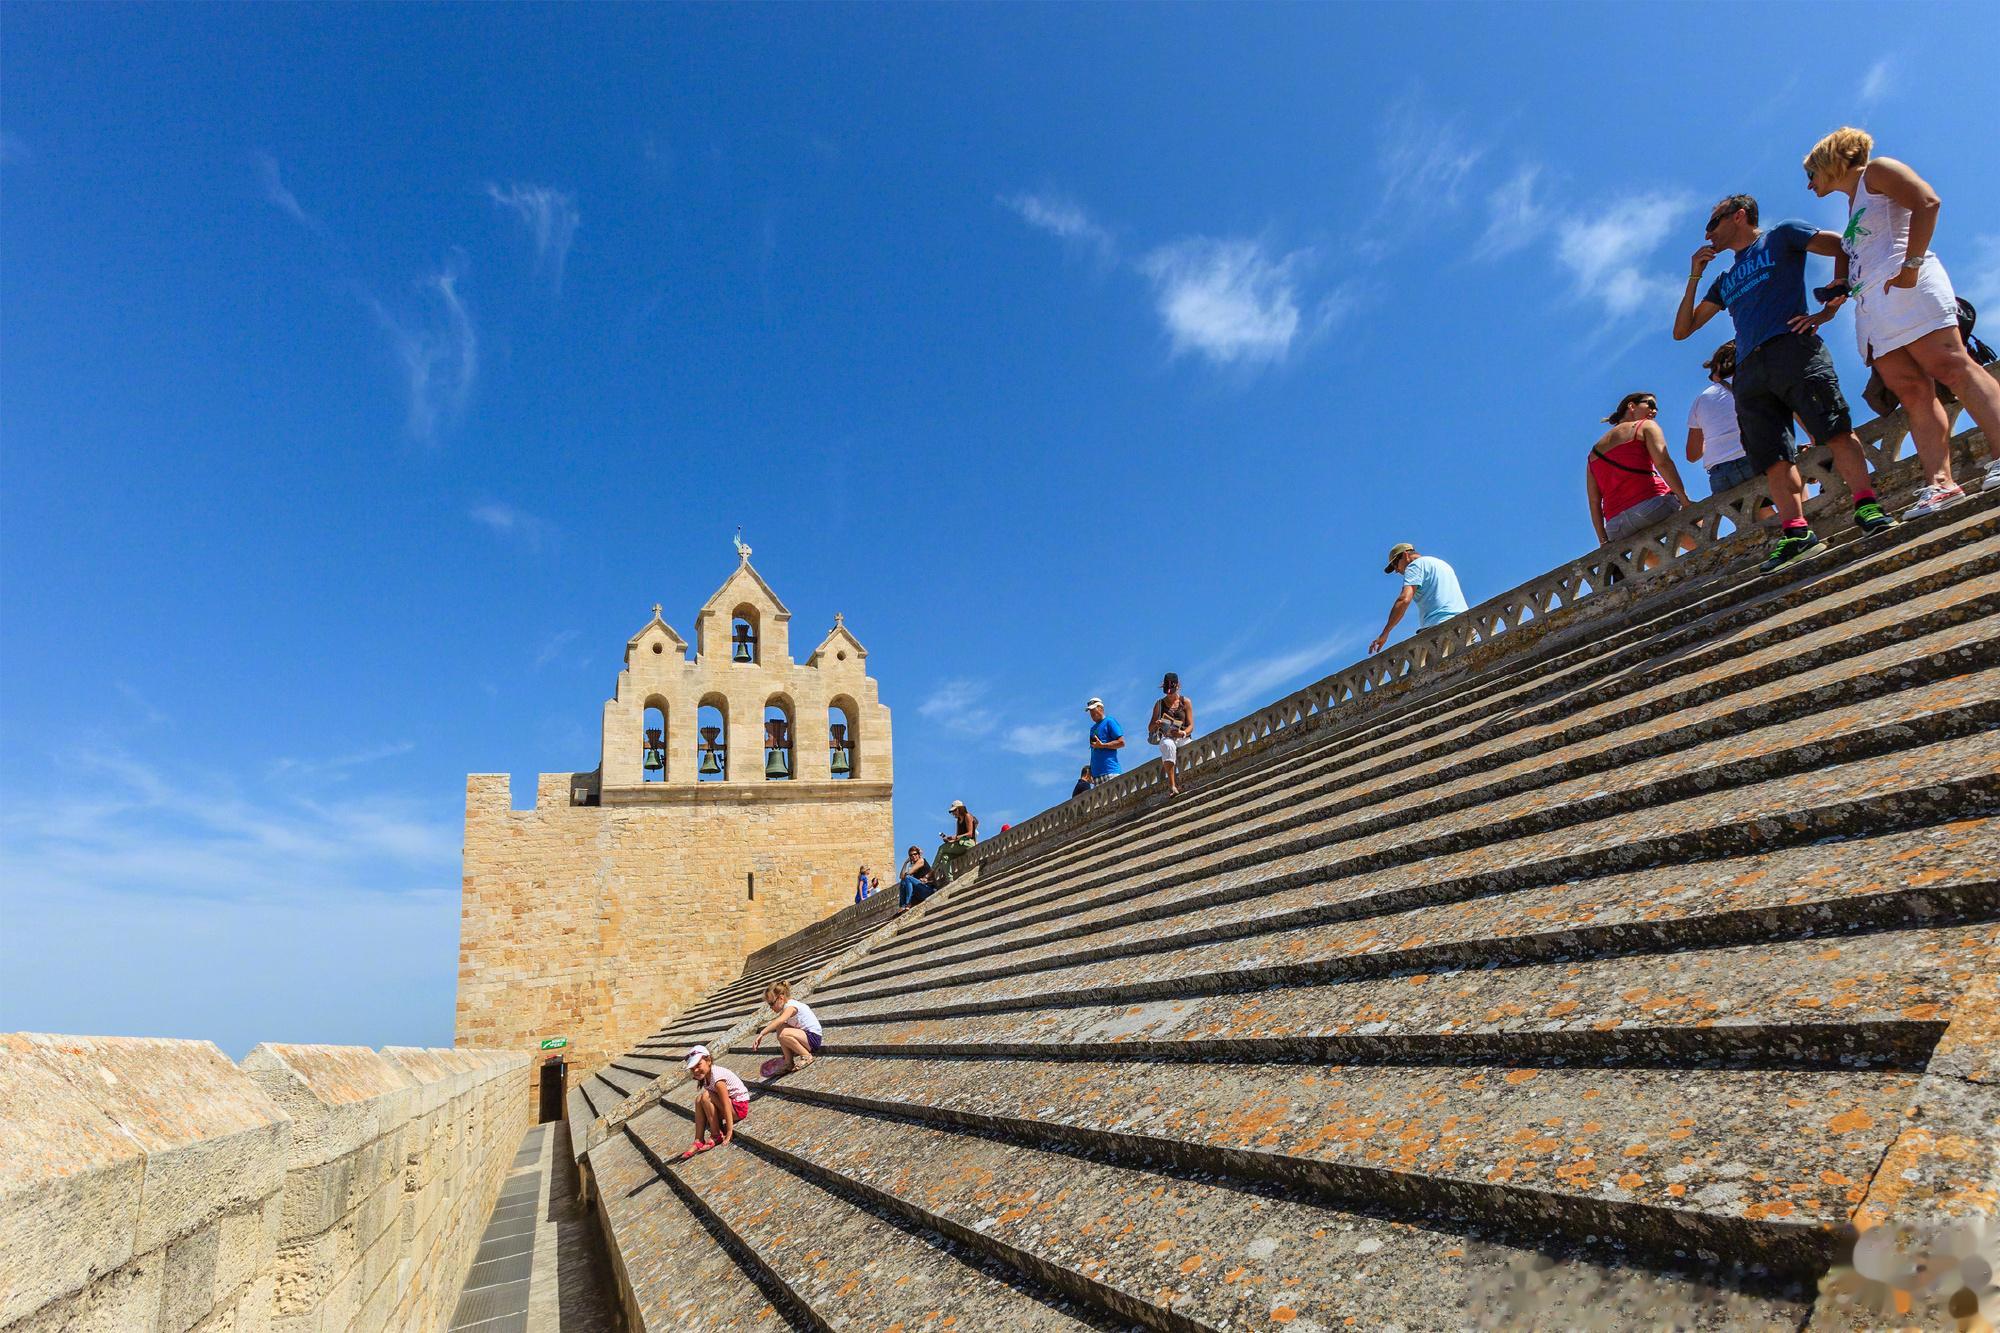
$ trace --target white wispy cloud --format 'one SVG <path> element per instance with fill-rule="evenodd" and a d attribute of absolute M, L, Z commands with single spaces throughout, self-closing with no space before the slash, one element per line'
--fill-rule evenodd
<path fill-rule="evenodd" d="M 1061 753 L 1066 751 L 1088 753 L 1086 737 L 1088 725 L 1086 721 L 1075 724 L 1049 723 L 1016 725 L 1008 730 L 1001 743 L 1005 749 L 1018 754 L 1037 756 Z"/>
<path fill-rule="evenodd" d="M 310 230 L 323 234 L 325 230 L 320 220 L 305 209 L 292 191 L 284 184 L 279 164 L 271 154 L 260 152 L 254 156 L 264 199 Z"/>
<path fill-rule="evenodd" d="M 1533 164 L 1524 166 L 1488 195 L 1489 218 L 1486 230 L 1474 248 L 1474 256 L 1480 258 L 1497 258 L 1520 250 L 1540 239 L 1551 211 L 1535 194 L 1542 167 Z"/>
<path fill-rule="evenodd" d="M 270 763 L 269 772 L 275 778 L 299 778 L 320 780 L 344 778 L 348 770 L 411 752 L 416 748 L 414 742 L 404 740 L 364 748 L 330 756 L 306 758 L 282 757 Z"/>
<path fill-rule="evenodd" d="M 1692 201 L 1686 195 L 1643 193 L 1615 200 L 1592 215 L 1567 222 L 1558 229 L 1557 260 L 1569 274 L 1576 294 L 1598 304 L 1607 317 L 1619 319 L 1645 308 L 1671 308 L 1680 285 L 1651 258 L 1672 227 L 1692 210 Z"/>
<path fill-rule="evenodd" d="M 1864 102 L 1877 102 L 1893 90 L 1897 62 L 1893 56 L 1885 56 L 1876 60 L 1870 67 L 1862 80 L 1860 96 Z"/>
<path fill-rule="evenodd" d="M 1384 176 L 1383 198 L 1390 203 L 1431 209 L 1455 206 L 1466 177 L 1484 155 L 1485 148 L 1472 142 L 1460 128 L 1456 119 L 1437 115 L 1418 93 L 1413 92 L 1390 106 L 1383 121 L 1378 151 L 1379 164 Z"/>
<path fill-rule="evenodd" d="M 544 668 L 557 659 L 566 647 L 579 636 L 579 631 L 571 628 L 555 633 L 541 645 L 535 656 L 533 664 L 536 670 Z"/>
<path fill-rule="evenodd" d="M 474 506 L 468 513 L 471 519 L 499 535 L 515 540 L 531 552 L 539 552 L 555 540 L 558 530 L 554 524 L 505 502 L 489 501 Z"/>
<path fill-rule="evenodd" d="M 1116 254 L 1116 245 L 1112 234 L 1075 201 L 1058 195 L 1022 192 L 1000 198 L 999 202 L 1016 213 L 1030 225 L 1064 240 L 1090 249 L 1107 260 Z"/>
<path fill-rule="evenodd" d="M 504 188 L 489 181 L 486 191 L 495 204 L 515 214 L 527 229 L 535 247 L 537 273 L 550 281 L 552 293 L 560 296 L 567 257 L 580 221 L 580 214 L 573 194 L 543 185 L 512 183 Z"/>
<path fill-rule="evenodd" d="M 1292 650 L 1245 661 L 1219 672 L 1206 701 L 1207 707 L 1228 714 L 1245 705 L 1270 703 L 1285 693 L 1288 686 L 1297 686 L 1319 673 L 1339 655 L 1365 642 L 1365 631 L 1345 630 Z M 1224 720 L 1212 712 L 1208 715 L 1218 721 Z"/>
<path fill-rule="evenodd" d="M 988 689 L 984 682 L 956 677 L 942 682 L 918 706 L 919 715 L 944 729 L 964 735 L 979 736 L 991 733 L 999 723 L 987 702 Z"/>
<path fill-rule="evenodd" d="M 479 367 L 478 333 L 458 290 L 465 263 L 463 254 L 454 250 L 439 271 L 418 281 L 419 304 L 417 309 L 397 312 L 372 295 L 364 296 L 405 375 L 408 404 L 407 426 L 413 439 L 433 443 L 442 428 L 459 420 L 472 394 Z"/>
<path fill-rule="evenodd" d="M 1955 284 L 1980 311 L 2000 310 L 2000 233 L 1988 233 L 1974 239 L 1971 249 L 1971 261 L 1962 271 L 1954 266 L 1953 275 Z M 1981 330 L 1981 336 L 1993 340 Z"/>
<path fill-rule="evenodd" d="M 113 686 L 130 706 L 134 717 L 148 726 L 171 726 L 172 718 L 157 706 L 134 686 L 124 681 L 117 681 Z"/>
<path fill-rule="evenodd" d="M 1296 271 L 1308 253 L 1275 256 L 1256 240 L 1193 237 L 1160 247 L 1147 255 L 1140 268 L 1153 284 L 1157 311 L 1171 338 L 1175 354 L 1192 351 L 1219 365 L 1282 360 L 1302 325 Z"/>

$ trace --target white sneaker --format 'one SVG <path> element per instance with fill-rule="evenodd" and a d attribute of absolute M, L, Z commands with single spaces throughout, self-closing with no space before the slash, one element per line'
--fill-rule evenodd
<path fill-rule="evenodd" d="M 1985 466 L 1981 487 L 1982 491 L 1991 490 L 2000 490 L 2000 457 L 1989 461 Z"/>
<path fill-rule="evenodd" d="M 1902 518 L 1906 520 L 1921 518 L 1938 512 L 1968 498 L 1962 488 L 1955 484 L 1947 488 L 1928 484 L 1918 491 L 1915 504 L 1903 513 Z"/>

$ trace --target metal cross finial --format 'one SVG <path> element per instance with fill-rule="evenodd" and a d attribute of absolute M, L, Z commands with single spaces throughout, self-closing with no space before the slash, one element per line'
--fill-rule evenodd
<path fill-rule="evenodd" d="M 742 528 L 738 524 L 734 541 L 735 549 L 742 563 L 747 564 L 753 549 L 742 540 Z"/>

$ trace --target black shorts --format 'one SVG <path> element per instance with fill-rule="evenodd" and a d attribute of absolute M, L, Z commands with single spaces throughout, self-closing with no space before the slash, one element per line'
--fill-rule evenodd
<path fill-rule="evenodd" d="M 1821 444 L 1852 429 L 1850 411 L 1840 389 L 1834 365 L 1822 340 L 1815 334 L 1800 334 L 1787 331 L 1767 340 L 1740 361 L 1732 384 L 1743 450 L 1760 474 L 1781 461 L 1793 461 L 1798 451 L 1790 428 L 1794 414 L 1804 423 L 1814 443 Z"/>

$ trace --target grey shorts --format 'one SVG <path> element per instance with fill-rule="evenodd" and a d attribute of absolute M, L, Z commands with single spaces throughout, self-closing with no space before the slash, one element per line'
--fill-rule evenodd
<path fill-rule="evenodd" d="M 1633 506 L 1605 520 L 1606 531 L 1610 540 L 1619 541 L 1676 513 L 1682 507 L 1678 495 L 1662 494 Z"/>

